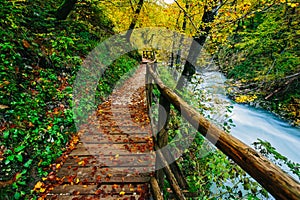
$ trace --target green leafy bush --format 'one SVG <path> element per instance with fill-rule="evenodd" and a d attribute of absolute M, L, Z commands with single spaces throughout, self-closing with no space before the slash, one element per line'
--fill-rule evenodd
<path fill-rule="evenodd" d="M 11 1 L 0 1 L 0 23 L 4 25 L 0 29 L 0 112 L 0 131 L 0 180 L 1 184 L 0 193 L 0 199 L 27 199 L 35 196 L 31 191 L 37 181 L 48 174 L 50 165 L 61 155 L 72 135 L 76 133 L 72 110 L 72 85 L 85 56 L 100 42 L 111 35 L 112 31 L 109 20 L 103 16 L 100 8 L 94 8 L 92 1 L 87 2 L 81 1 L 67 21 L 57 21 L 54 17 L 53 12 L 59 6 L 56 1 Z M 96 97 L 103 100 L 112 91 L 114 84 L 125 73 L 136 66 L 137 62 L 130 54 L 125 55 L 108 67 L 99 83 Z M 93 19 L 85 18 L 86 11 Z M 86 10 L 77 10 L 82 7 Z M 97 20 L 97 25 L 93 23 Z"/>

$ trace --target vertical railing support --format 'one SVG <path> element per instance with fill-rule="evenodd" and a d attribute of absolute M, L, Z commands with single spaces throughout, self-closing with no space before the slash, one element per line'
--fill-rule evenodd
<path fill-rule="evenodd" d="M 159 100 L 158 122 L 157 127 L 158 135 L 154 138 L 155 144 L 155 148 L 158 153 L 160 153 L 156 158 L 156 169 L 160 169 L 156 171 L 155 179 L 160 188 L 164 187 L 165 174 L 171 186 L 173 191 L 177 196 L 176 198 L 181 200 L 185 198 L 181 190 L 182 188 L 187 189 L 188 185 L 185 179 L 181 173 L 177 164 L 174 160 L 173 156 L 172 156 L 171 152 L 167 151 L 163 151 L 164 155 L 160 150 L 168 144 L 169 135 L 168 134 L 168 129 L 167 127 L 169 122 L 170 114 L 170 102 L 162 95 L 160 95 Z M 152 63 L 146 63 L 146 90 L 147 106 L 149 114 L 150 114 L 152 102 L 153 102 L 153 89 L 154 85 L 153 80 L 154 80 L 150 74 L 150 68 L 155 72 L 157 67 L 157 62 L 155 61 Z M 150 51 L 151 58 L 155 60 L 155 53 Z M 146 51 L 147 53 L 143 52 L 143 57 L 144 55 L 148 56 L 150 52 Z"/>

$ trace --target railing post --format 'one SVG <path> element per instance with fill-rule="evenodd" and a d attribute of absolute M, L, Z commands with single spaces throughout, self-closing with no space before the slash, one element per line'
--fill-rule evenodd
<path fill-rule="evenodd" d="M 161 188 L 160 188 L 156 179 L 157 178 L 152 177 L 150 180 L 150 182 L 153 194 L 155 200 L 163 200 L 163 196 L 161 190 Z"/>
<path fill-rule="evenodd" d="M 170 181 L 173 191 L 177 194 L 181 193 L 182 195 L 176 198 L 180 199 L 184 199 L 183 193 L 180 192 L 181 188 L 188 188 L 187 183 L 183 176 L 180 172 L 176 162 L 170 163 L 173 159 L 171 153 L 168 151 L 164 151 L 164 155 L 160 154 L 164 157 L 158 156 L 156 158 L 156 168 L 163 168 L 156 171 L 156 179 L 160 188 L 164 188 L 164 182 L 165 174 L 167 175 L 168 181 Z M 155 148 L 157 151 L 162 148 L 168 144 L 168 131 L 167 126 L 169 121 L 170 113 L 170 102 L 162 95 L 160 95 L 159 100 L 159 112 L 157 128 L 158 133 L 156 138 L 154 138 L 155 144 Z M 154 80 L 149 72 L 151 67 L 155 72 L 157 68 L 157 63 L 155 60 L 154 63 L 147 63 L 146 68 L 146 90 L 147 106 L 149 114 L 152 103 L 153 99 L 152 97 L 153 85 L 152 81 Z M 149 54 L 155 58 L 155 53 Z M 172 177 L 172 180 L 169 179 Z"/>

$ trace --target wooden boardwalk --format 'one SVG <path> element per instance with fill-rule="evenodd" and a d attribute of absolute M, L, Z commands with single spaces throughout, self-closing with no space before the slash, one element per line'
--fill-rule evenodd
<path fill-rule="evenodd" d="M 80 139 L 76 138 L 69 143 L 69 147 L 57 164 L 52 165 L 52 171 L 46 178 L 49 184 L 42 195 L 48 199 L 69 199 L 74 200 L 97 199 L 144 200 L 148 199 L 163 200 L 162 190 L 167 180 L 171 189 L 170 196 L 180 200 L 185 200 L 189 197 L 199 197 L 199 193 L 189 193 L 187 181 L 176 162 L 170 163 L 170 154 L 166 150 L 164 155 L 159 149 L 168 145 L 168 133 L 167 126 L 169 122 L 167 117 L 165 121 L 160 120 L 171 112 L 171 105 L 181 113 L 188 122 L 219 149 L 228 156 L 277 199 L 300 199 L 300 184 L 276 165 L 250 147 L 231 135 L 220 129 L 206 119 L 172 90 L 163 84 L 155 71 L 156 62 L 147 63 L 147 84 L 145 89 L 145 81 L 146 65 L 142 64 L 133 76 L 114 90 L 108 101 L 101 104 L 93 115 L 88 117 L 88 122 L 81 126 L 79 133 Z M 154 103 L 165 109 L 158 109 L 159 132 L 152 135 L 150 125 L 147 108 Z M 154 86 L 160 91 L 159 95 L 153 93 Z M 163 168 L 155 172 L 155 166 L 162 166 Z M 78 144 L 74 147 L 74 143 L 79 140 Z"/>
<path fill-rule="evenodd" d="M 109 99 L 98 107 L 97 113 L 89 118 L 89 123 L 83 126 L 79 132 L 80 139 L 78 144 L 68 157 L 60 169 L 56 173 L 57 180 L 61 180 L 46 197 L 48 199 L 107 199 L 118 199 L 137 200 L 150 199 L 150 189 L 149 182 L 154 173 L 155 163 L 155 157 L 153 149 L 152 135 L 147 114 L 147 108 L 145 100 L 145 66 L 143 63 L 137 70 L 133 76 L 113 92 Z"/>

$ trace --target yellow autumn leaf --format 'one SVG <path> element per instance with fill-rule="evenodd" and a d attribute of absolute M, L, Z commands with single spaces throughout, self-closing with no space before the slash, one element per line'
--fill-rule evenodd
<path fill-rule="evenodd" d="M 38 181 L 35 186 L 35 188 L 39 188 L 44 184 L 40 181 Z"/>
<path fill-rule="evenodd" d="M 121 196 L 123 196 L 127 193 L 125 191 L 121 191 L 119 194 Z"/>
<path fill-rule="evenodd" d="M 76 178 L 75 181 L 76 185 L 77 184 L 80 182 L 79 178 Z"/>
<path fill-rule="evenodd" d="M 291 3 L 290 7 L 291 6 L 293 8 L 298 6 L 300 4 L 296 3 Z"/>
<path fill-rule="evenodd" d="M 85 162 L 84 161 L 80 161 L 79 160 L 78 165 L 84 165 Z"/>

